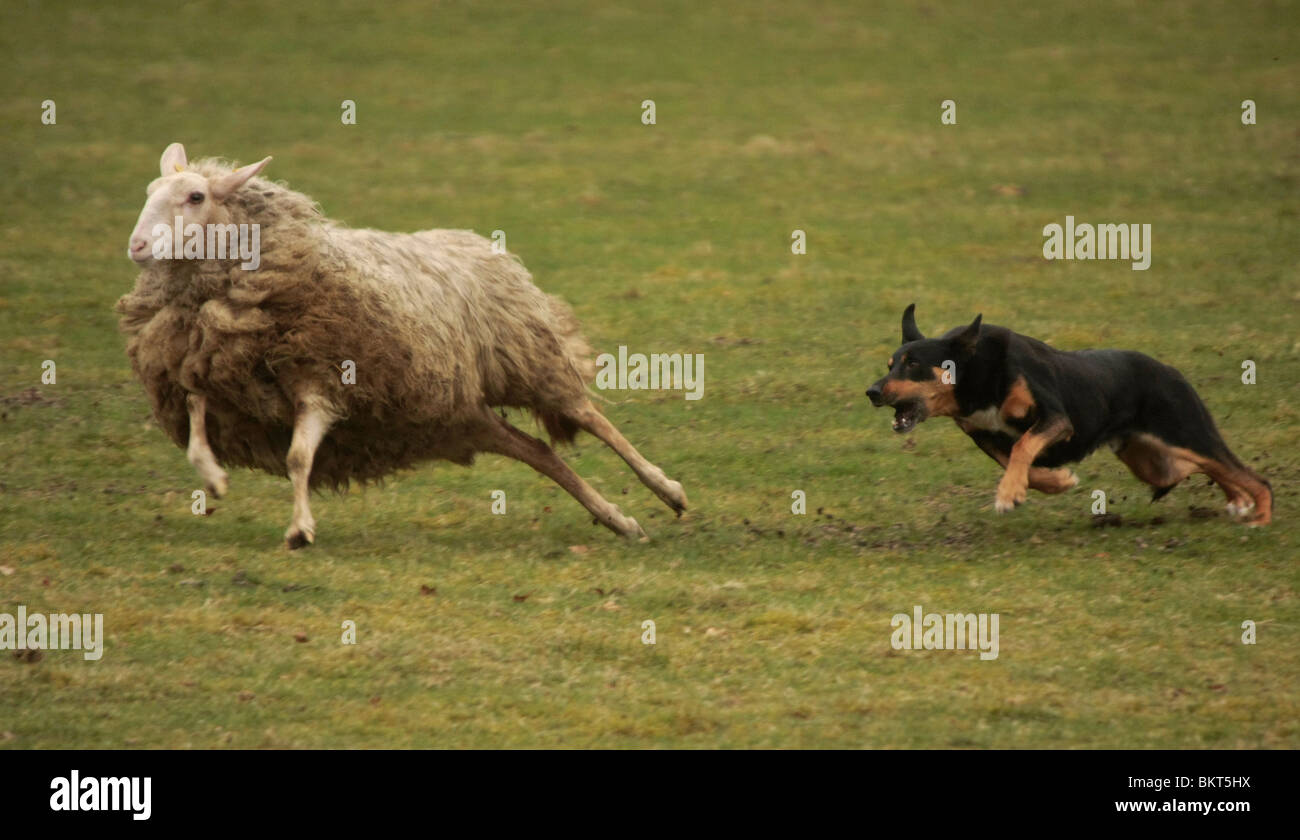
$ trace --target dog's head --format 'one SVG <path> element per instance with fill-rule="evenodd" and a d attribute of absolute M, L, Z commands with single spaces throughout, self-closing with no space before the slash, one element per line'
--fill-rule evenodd
<path fill-rule="evenodd" d="M 902 345 L 889 357 L 887 374 L 868 388 L 866 393 L 875 407 L 890 406 L 895 408 L 893 430 L 900 433 L 907 432 L 931 416 L 952 416 L 957 413 L 956 382 L 958 367 L 973 356 L 980 337 L 982 315 L 978 315 L 969 326 L 951 332 L 940 338 L 928 339 L 918 330 L 914 317 L 915 303 L 904 310 L 902 321 Z"/>

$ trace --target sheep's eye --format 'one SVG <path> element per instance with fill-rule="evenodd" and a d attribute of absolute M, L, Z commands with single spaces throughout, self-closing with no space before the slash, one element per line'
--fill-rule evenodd
<path fill-rule="evenodd" d="M 201 203 L 204 199 L 204 193 L 196 191 L 190 194 L 189 199 L 190 203 L 197 204 Z"/>

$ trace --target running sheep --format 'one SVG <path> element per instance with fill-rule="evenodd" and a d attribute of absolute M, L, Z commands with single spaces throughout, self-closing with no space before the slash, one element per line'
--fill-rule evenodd
<path fill-rule="evenodd" d="M 133 290 L 116 303 L 133 370 L 145 386 L 158 424 L 186 454 L 213 497 L 228 491 L 227 466 L 245 466 L 288 477 L 294 490 L 293 514 L 284 538 L 291 549 L 315 542 L 316 526 L 309 507 L 309 490 L 370 481 L 425 460 L 442 459 L 468 466 L 481 451 L 518 459 L 555 481 L 607 527 L 625 537 L 645 537 L 638 523 L 603 498 L 542 441 L 508 424 L 501 408 L 527 408 L 556 442 L 569 442 L 583 429 L 611 446 L 654 493 L 680 516 L 687 502 L 681 485 L 640 455 L 588 398 L 595 365 L 570 307 L 537 289 L 521 262 L 470 231 L 431 230 L 408 234 L 349 228 L 326 218 L 309 197 L 257 176 L 271 159 L 235 169 L 211 159 L 189 163 L 181 143 L 166 148 L 128 247 L 128 256 L 142 268 Z M 167 248 L 178 224 L 188 246 L 205 231 L 257 231 L 258 254 L 250 261 L 233 247 L 186 257 L 178 240 L 175 257 Z"/>

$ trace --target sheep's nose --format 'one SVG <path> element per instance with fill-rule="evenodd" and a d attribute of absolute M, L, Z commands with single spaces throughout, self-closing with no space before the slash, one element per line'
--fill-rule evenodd
<path fill-rule="evenodd" d="M 873 406 L 880 407 L 883 402 L 883 394 L 880 388 L 878 385 L 873 385 L 866 391 L 866 395 L 870 400 Z"/>
<path fill-rule="evenodd" d="M 129 247 L 129 253 L 133 256 L 139 256 L 148 246 L 148 241 L 141 237 L 135 237 L 130 240 Z"/>

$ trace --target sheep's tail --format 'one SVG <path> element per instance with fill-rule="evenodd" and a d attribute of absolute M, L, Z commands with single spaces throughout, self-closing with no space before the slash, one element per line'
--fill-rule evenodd
<path fill-rule="evenodd" d="M 582 428 L 571 418 L 559 412 L 545 411 L 535 411 L 535 415 L 547 432 L 552 444 L 572 444 L 577 434 Z"/>
<path fill-rule="evenodd" d="M 581 394 L 585 398 L 595 378 L 596 369 L 591 348 L 582 334 L 580 325 L 569 304 L 560 298 L 548 295 L 547 300 L 553 319 L 553 329 L 561 344 L 563 357 L 571 369 Z M 562 411 L 544 408 L 534 412 L 553 443 L 571 444 L 581 428 L 576 421 Z"/>
<path fill-rule="evenodd" d="M 547 300 L 552 317 L 553 330 L 561 343 L 563 355 L 580 381 L 585 385 L 593 382 L 596 370 L 591 348 L 582 334 L 579 322 L 567 302 L 557 297 L 548 295 Z"/>

